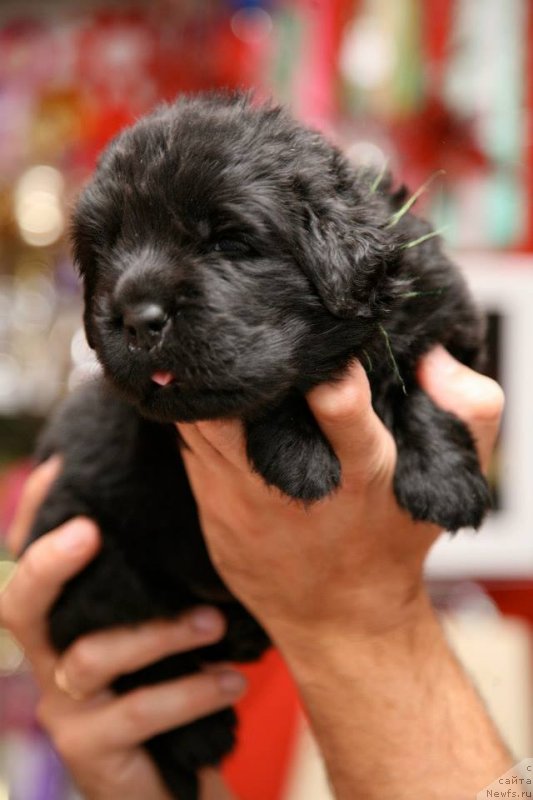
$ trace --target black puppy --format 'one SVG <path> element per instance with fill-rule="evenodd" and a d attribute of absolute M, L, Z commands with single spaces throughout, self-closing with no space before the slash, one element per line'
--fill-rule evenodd
<path fill-rule="evenodd" d="M 51 639 L 59 651 L 91 629 L 173 615 L 199 602 L 217 603 L 228 619 L 228 632 L 222 643 L 168 659 L 115 682 L 116 691 L 196 671 L 205 661 L 256 659 L 269 643 L 265 633 L 225 587 L 209 562 L 173 422 L 237 416 L 244 422 L 250 463 L 270 485 L 307 504 L 334 491 L 341 481 L 339 462 L 307 407 L 304 395 L 311 387 L 341 375 L 351 359 L 360 358 L 368 369 L 376 410 L 395 437 L 399 454 L 394 487 L 398 501 L 417 520 L 430 520 L 450 530 L 479 525 L 490 501 L 470 434 L 457 418 L 437 408 L 417 384 L 413 373 L 420 356 L 438 341 L 466 364 L 475 365 L 482 341 L 482 326 L 461 277 L 443 253 L 429 226 L 407 213 L 405 191 L 392 192 L 389 178 L 356 171 L 336 148 L 274 106 L 253 107 L 245 97 L 209 95 L 163 107 L 125 131 L 108 147 L 74 214 L 74 251 L 85 285 L 85 332 L 104 369 L 105 378 L 71 395 L 44 435 L 39 457 L 59 451 L 64 455 L 64 467 L 41 510 L 33 532 L 34 538 L 79 513 L 93 517 L 102 529 L 103 549 L 93 563 L 69 584 L 51 614 Z M 182 800 L 197 797 L 195 772 L 201 765 L 217 763 L 234 745 L 234 712 L 224 711 L 146 742 L 170 789 Z"/>

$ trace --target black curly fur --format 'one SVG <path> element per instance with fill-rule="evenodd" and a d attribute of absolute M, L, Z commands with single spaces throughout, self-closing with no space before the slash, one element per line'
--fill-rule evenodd
<path fill-rule="evenodd" d="M 60 451 L 65 465 L 41 510 L 33 532 L 33 539 L 78 513 L 93 517 L 102 528 L 103 550 L 93 563 L 69 584 L 51 614 L 51 639 L 59 651 L 91 629 L 173 615 L 199 602 L 214 602 L 229 619 L 228 633 L 222 643 L 168 659 L 115 682 L 117 692 L 198 670 L 205 661 L 256 659 L 268 645 L 267 635 L 228 591 L 210 564 L 172 421 L 239 416 L 245 424 L 249 462 L 267 481 L 295 499 L 311 503 L 337 489 L 341 480 L 340 464 L 306 405 L 304 394 L 316 384 L 340 377 L 351 359 L 360 357 L 368 367 L 375 409 L 394 435 L 399 450 L 394 489 L 399 502 L 418 520 L 430 520 L 450 530 L 479 525 L 490 502 L 469 432 L 457 418 L 437 408 L 417 384 L 413 373 L 420 356 L 439 341 L 464 363 L 476 366 L 484 330 L 464 283 L 434 237 L 410 249 L 405 246 L 432 229 L 408 213 L 391 226 L 391 218 L 405 200 L 405 190 L 393 191 L 387 175 L 374 188 L 375 175 L 356 171 L 324 137 L 295 123 L 283 109 L 267 105 L 255 108 L 245 96 L 210 96 L 183 99 L 162 108 L 116 137 L 102 157 L 94 177 L 81 196 L 72 222 L 75 254 L 84 282 L 86 331 L 104 369 L 105 378 L 78 391 L 66 403 L 43 436 L 40 457 Z M 200 765 L 217 763 L 233 747 L 235 719 L 231 709 L 154 738 L 147 745 L 171 791 L 184 800 L 197 797 L 195 771 Z M 124 313 L 139 301 L 160 305 L 170 319 L 157 346 L 147 350 L 134 345 L 124 328 Z M 157 371 L 173 372 L 175 382 L 163 388 L 150 378 Z"/>

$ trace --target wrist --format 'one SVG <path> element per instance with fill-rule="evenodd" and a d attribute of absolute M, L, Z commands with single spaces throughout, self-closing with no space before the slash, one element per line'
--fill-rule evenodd
<path fill-rule="evenodd" d="M 305 612 L 278 614 L 262 621 L 272 637 L 281 649 L 296 650 L 320 647 L 323 641 L 343 641 L 347 639 L 361 641 L 377 639 L 391 632 L 411 628 L 433 613 L 421 570 L 411 576 L 400 578 L 396 575 L 388 580 L 370 580 L 360 581 L 349 587 L 342 593 L 333 589 L 330 594 L 317 599 Z"/>
<path fill-rule="evenodd" d="M 315 639 L 281 640 L 280 646 L 297 686 L 310 723 L 324 758 L 338 800 L 360 796 L 369 798 L 388 797 L 473 797 L 478 788 L 487 784 L 511 765 L 508 754 L 476 693 L 451 651 L 428 597 L 424 594 L 398 624 L 370 632 L 357 626 L 337 628 Z M 420 771 L 420 752 L 424 754 L 424 770 Z"/>
<path fill-rule="evenodd" d="M 419 645 L 423 646 L 431 632 L 440 632 L 440 626 L 437 620 L 424 584 L 420 582 L 402 597 L 400 603 L 395 592 L 385 591 L 379 596 L 375 591 L 369 592 L 362 603 L 361 598 L 353 604 L 351 614 L 345 611 L 336 618 L 319 619 L 305 625 L 298 621 L 281 620 L 270 628 L 271 637 L 285 658 L 296 677 L 314 676 L 316 672 L 322 670 L 326 673 L 341 671 L 348 660 L 352 662 L 349 672 L 353 675 L 353 657 L 356 656 L 362 670 L 367 668 L 363 665 L 364 655 L 374 658 L 381 650 L 402 652 L 417 650 Z"/>

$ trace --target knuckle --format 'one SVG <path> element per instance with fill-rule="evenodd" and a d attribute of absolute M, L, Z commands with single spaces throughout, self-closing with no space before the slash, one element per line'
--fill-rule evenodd
<path fill-rule="evenodd" d="M 350 384 L 344 384 L 333 391 L 323 394 L 319 400 L 316 409 L 318 414 L 325 422 L 334 423 L 345 423 L 358 417 L 363 399 L 359 390 Z"/>
<path fill-rule="evenodd" d="M 343 424 L 350 420 L 353 414 L 353 410 L 344 400 L 340 401 L 338 397 L 336 401 L 324 401 L 318 410 L 320 418 L 327 424 Z"/>
<path fill-rule="evenodd" d="M 123 710 L 126 723 L 134 729 L 145 727 L 149 721 L 150 717 L 150 689 L 142 688 L 130 692 L 124 699 L 124 703 Z"/>
<path fill-rule="evenodd" d="M 80 682 L 86 682 L 94 678 L 99 672 L 100 662 L 95 648 L 90 641 L 82 639 L 74 644 L 65 655 L 63 665 L 64 669 L 77 685 Z"/>

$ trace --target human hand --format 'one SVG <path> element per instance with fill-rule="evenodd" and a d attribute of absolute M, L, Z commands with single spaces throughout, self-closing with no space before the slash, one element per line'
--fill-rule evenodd
<path fill-rule="evenodd" d="M 100 542 L 97 528 L 89 519 L 77 518 L 46 535 L 30 546 L 21 559 L 12 578 L 0 597 L 0 619 L 21 644 L 33 668 L 41 693 L 38 717 L 87 800 L 115 800 L 126 796 L 130 800 L 166 800 L 170 797 L 146 751 L 141 746 L 142 742 L 159 733 L 216 711 L 235 702 L 243 688 L 241 676 L 225 667 L 150 687 L 138 689 L 119 698 L 107 688 L 118 675 L 139 669 L 168 655 L 215 642 L 224 635 L 224 621 L 218 610 L 207 607 L 198 608 L 173 621 L 155 621 L 129 628 L 120 628 L 94 633 L 81 638 L 59 657 L 49 645 L 47 633 L 48 613 L 63 584 L 85 566 L 98 552 Z M 11 548 L 20 552 L 34 516 L 60 466 L 56 459 L 38 468 L 30 478 L 9 536 Z M 216 770 L 206 770 L 201 773 L 202 797 L 206 800 L 229 800 L 229 796 Z"/>
<path fill-rule="evenodd" d="M 213 561 L 230 588 L 263 624 L 284 655 L 296 683 L 325 763 L 336 798 L 371 797 L 470 797 L 513 763 L 476 694 L 452 654 L 424 589 L 423 568 L 426 554 L 439 532 L 436 526 L 415 521 L 397 505 L 392 486 L 397 454 L 394 441 L 372 409 L 369 385 L 362 366 L 354 364 L 342 382 L 318 387 L 307 396 L 310 407 L 341 461 L 343 484 L 333 496 L 306 509 L 264 485 L 247 464 L 241 426 L 230 422 L 179 424 L 179 430 L 191 448 L 183 452 Z M 502 411 L 502 392 L 492 381 L 465 368 L 439 348 L 421 361 L 419 382 L 438 404 L 459 416 L 471 428 L 483 467 L 487 467 Z M 420 770 L 420 753 L 424 754 L 424 770 Z"/>
<path fill-rule="evenodd" d="M 342 382 L 318 387 L 307 396 L 310 407 L 342 464 L 343 486 L 331 496 L 307 509 L 268 487 L 248 466 L 241 424 L 231 421 L 181 423 L 177 426 L 190 449 L 183 452 L 212 560 L 229 587 L 266 627 L 278 644 L 316 637 L 318 630 L 323 636 L 347 629 L 374 633 L 399 625 L 424 601 L 423 566 L 428 551 L 440 531 L 432 524 L 413 521 L 398 505 L 391 486 L 397 457 L 393 438 L 372 409 L 369 384 L 362 365 L 355 362 Z M 496 438 L 503 405 L 503 395 L 497 384 L 458 363 L 442 348 L 437 348 L 422 360 L 418 375 L 422 386 L 438 405 L 456 414 L 471 428 L 482 464 L 485 469 Z"/>

